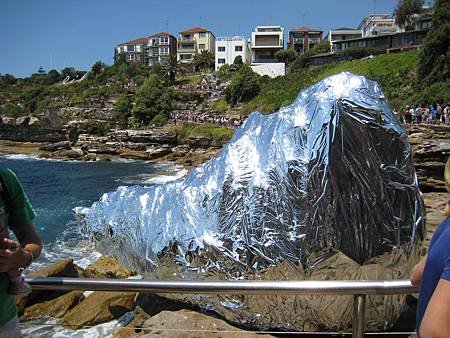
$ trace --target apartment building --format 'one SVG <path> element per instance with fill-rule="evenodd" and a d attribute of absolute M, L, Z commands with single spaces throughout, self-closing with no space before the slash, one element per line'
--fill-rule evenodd
<path fill-rule="evenodd" d="M 147 51 L 149 39 L 148 37 L 143 37 L 137 39 L 122 43 L 118 45 L 117 44 L 115 57 L 117 61 L 117 59 L 122 57 L 128 62 L 138 62 L 144 64 L 148 64 L 148 58 Z"/>
<path fill-rule="evenodd" d="M 199 54 L 201 51 L 205 50 L 209 51 L 214 54 L 215 52 L 215 38 L 214 34 L 210 31 L 204 28 L 200 27 L 195 27 L 190 29 L 180 32 L 180 36 L 178 40 L 178 46 L 177 51 L 178 59 L 182 62 L 191 62 L 195 55 Z"/>
<path fill-rule="evenodd" d="M 306 27 L 301 27 L 291 30 L 289 33 L 289 37 L 288 48 L 295 50 L 297 53 L 302 54 L 306 52 L 312 48 L 317 44 L 322 41 L 323 30 Z"/>
<path fill-rule="evenodd" d="M 220 37 L 216 38 L 215 65 L 216 72 L 222 65 L 227 64 L 232 64 L 237 56 L 241 56 L 244 63 L 250 63 L 250 45 L 248 41 L 245 37 L 241 36 L 236 36 L 232 37 Z"/>
<path fill-rule="evenodd" d="M 169 33 L 165 32 L 160 32 L 149 37 L 148 50 L 147 54 L 149 60 L 148 65 L 160 64 L 166 62 L 171 55 L 177 55 L 177 40 L 174 36 Z"/>
<path fill-rule="evenodd" d="M 362 31 L 358 29 L 348 28 L 336 28 L 338 29 L 330 30 L 327 37 L 330 44 L 330 48 L 331 52 L 335 52 L 334 48 L 333 47 L 335 42 L 340 41 L 362 38 Z"/>
<path fill-rule="evenodd" d="M 251 57 L 252 63 L 273 63 L 277 62 L 275 57 L 275 53 L 280 50 L 284 49 L 284 28 L 280 26 L 258 26 L 252 31 L 251 42 Z"/>
<path fill-rule="evenodd" d="M 366 37 L 383 35 L 396 33 L 401 31 L 395 23 L 395 19 L 391 18 L 388 14 L 371 14 L 363 18 L 361 22 L 357 28 L 362 31 L 362 37 Z"/>

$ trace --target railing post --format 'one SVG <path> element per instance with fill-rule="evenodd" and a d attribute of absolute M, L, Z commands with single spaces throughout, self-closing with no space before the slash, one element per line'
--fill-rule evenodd
<path fill-rule="evenodd" d="M 366 295 L 354 295 L 353 304 L 353 313 L 352 334 L 352 338 L 363 338 L 365 331 L 365 313 Z"/>

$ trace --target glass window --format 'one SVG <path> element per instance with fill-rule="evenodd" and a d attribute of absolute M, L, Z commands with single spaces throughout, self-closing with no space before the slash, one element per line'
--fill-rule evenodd
<path fill-rule="evenodd" d="M 169 53 L 169 48 L 167 47 L 161 47 L 159 50 L 159 54 L 162 55 L 168 55 Z"/>
<path fill-rule="evenodd" d="M 127 45 L 127 51 L 130 52 L 134 51 L 135 48 L 134 47 L 136 46 L 132 45 Z"/>
<path fill-rule="evenodd" d="M 218 60 L 218 64 L 225 64 L 225 59 L 223 58 L 219 58 Z"/>
<path fill-rule="evenodd" d="M 238 52 L 242 52 L 243 50 L 243 46 L 239 45 L 237 46 L 235 46 L 235 51 Z"/>
<path fill-rule="evenodd" d="M 225 52 L 225 46 L 218 46 L 218 52 Z"/>
<path fill-rule="evenodd" d="M 200 32 L 199 35 L 200 38 L 205 38 L 206 36 L 206 32 Z"/>
<path fill-rule="evenodd" d="M 201 50 L 205 50 L 206 48 L 205 44 L 199 44 L 199 49 Z"/>
<path fill-rule="evenodd" d="M 169 44 L 169 38 L 167 36 L 163 36 L 159 38 L 160 45 L 161 44 L 165 45 Z"/>

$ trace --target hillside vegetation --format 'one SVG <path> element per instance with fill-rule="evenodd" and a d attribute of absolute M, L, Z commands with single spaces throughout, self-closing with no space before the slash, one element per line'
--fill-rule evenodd
<path fill-rule="evenodd" d="M 276 78 L 268 82 L 262 89 L 259 95 L 244 105 L 242 112 L 246 115 L 253 111 L 259 111 L 263 113 L 270 113 L 276 111 L 282 106 L 288 105 L 294 101 L 300 91 L 321 80 L 328 76 L 346 71 L 361 75 L 373 80 L 378 81 L 390 104 L 395 110 L 399 111 L 403 109 L 405 105 L 430 104 L 436 104 L 436 102 L 450 103 L 450 80 L 435 83 L 430 86 L 424 87 L 417 84 L 416 71 L 419 60 L 418 51 L 409 51 L 404 53 L 379 55 L 371 59 L 364 59 L 349 61 L 313 68 L 305 68 L 285 76 Z"/>

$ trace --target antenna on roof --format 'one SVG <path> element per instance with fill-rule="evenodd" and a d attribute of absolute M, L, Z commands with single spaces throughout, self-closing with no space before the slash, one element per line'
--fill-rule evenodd
<path fill-rule="evenodd" d="M 376 12 L 376 0 L 373 0 L 373 14 L 377 13 Z"/>
<path fill-rule="evenodd" d="M 304 12 L 302 15 L 302 25 L 304 28 L 305 24 L 305 18 L 306 14 Z"/>
<path fill-rule="evenodd" d="M 165 23 L 165 28 L 166 32 L 169 32 L 168 25 L 169 27 L 169 22 L 168 18 L 166 18 Z"/>
<path fill-rule="evenodd" d="M 203 18 L 201 15 L 200 18 L 199 16 L 200 26 L 204 25 L 203 24 L 202 22 Z"/>

